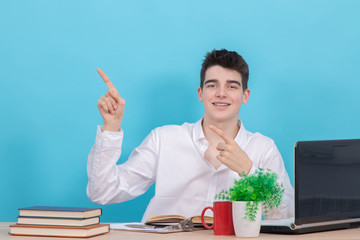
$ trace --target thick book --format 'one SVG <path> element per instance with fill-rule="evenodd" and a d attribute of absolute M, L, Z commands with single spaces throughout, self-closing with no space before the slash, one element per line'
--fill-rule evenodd
<path fill-rule="evenodd" d="M 195 227 L 202 227 L 201 216 L 195 216 L 188 218 L 185 217 L 180 215 L 160 215 L 156 216 L 149 216 L 151 217 L 147 220 L 146 224 L 153 225 L 174 225 L 179 223 L 182 221 L 187 220 L 191 220 Z M 210 225 L 213 224 L 213 217 L 208 216 L 204 216 L 204 219 L 206 223 Z"/>
<path fill-rule="evenodd" d="M 19 216 L 18 219 L 18 224 L 37 225 L 43 225 L 64 226 L 87 226 L 95 224 L 97 224 L 101 221 L 99 217 L 85 218 L 63 218 L 43 217 L 26 217 L 28 216 L 23 217 Z"/>
<path fill-rule="evenodd" d="M 37 225 L 25 225 L 17 224 L 15 225 L 10 225 L 10 230 L 9 234 L 19 236 L 35 236 L 58 237 L 63 237 L 82 238 L 86 238 L 101 235 L 109 232 L 110 228 L 109 224 L 99 224 L 81 227 L 59 226 Z"/>
<path fill-rule="evenodd" d="M 46 217 L 67 218 L 89 218 L 99 216 L 101 216 L 102 212 L 101 208 L 88 208 L 68 207 L 64 207 L 44 206 L 32 206 L 34 207 L 21 208 L 19 209 L 20 213 L 20 217 L 28 216 L 31 217 Z"/>

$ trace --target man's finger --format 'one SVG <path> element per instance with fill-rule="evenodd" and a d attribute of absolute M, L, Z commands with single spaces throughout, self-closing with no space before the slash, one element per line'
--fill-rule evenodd
<path fill-rule="evenodd" d="M 225 142 L 225 143 L 229 143 L 232 142 L 233 139 L 232 139 L 225 134 L 222 130 L 212 125 L 209 125 L 209 128 L 221 137 Z"/>
<path fill-rule="evenodd" d="M 117 108 L 116 98 L 113 98 L 110 93 L 111 92 L 108 92 L 104 95 L 107 97 L 108 97 L 114 109 L 116 110 Z"/>
<path fill-rule="evenodd" d="M 105 94 L 107 94 L 111 97 L 112 97 L 118 104 L 121 98 L 119 94 L 116 89 L 117 88 L 111 88 L 113 89 L 109 89 L 109 91 Z"/>
<path fill-rule="evenodd" d="M 224 158 L 222 156 L 218 155 L 216 157 L 220 162 L 224 164 Z"/>
<path fill-rule="evenodd" d="M 219 143 L 216 148 L 218 151 L 228 151 L 229 149 L 229 145 L 225 143 Z"/>
<path fill-rule="evenodd" d="M 102 78 L 105 83 L 108 87 L 110 89 L 114 88 L 116 89 L 114 85 L 112 83 L 107 75 L 99 68 L 98 70 L 97 68 L 97 71 Z"/>

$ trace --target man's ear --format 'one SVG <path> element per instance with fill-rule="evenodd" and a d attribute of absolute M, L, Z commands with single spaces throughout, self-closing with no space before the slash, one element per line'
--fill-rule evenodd
<path fill-rule="evenodd" d="M 202 96 L 202 91 L 201 87 L 198 87 L 197 91 L 198 93 L 199 102 L 202 102 L 203 101 Z"/>
<path fill-rule="evenodd" d="M 246 89 L 243 94 L 243 104 L 247 104 L 249 99 L 250 93 L 250 89 Z"/>

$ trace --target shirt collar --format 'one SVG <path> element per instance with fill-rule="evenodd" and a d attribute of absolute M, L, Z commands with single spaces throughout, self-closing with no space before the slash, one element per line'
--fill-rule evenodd
<path fill-rule="evenodd" d="M 193 129 L 193 141 L 196 143 L 200 141 L 206 140 L 204 134 L 202 127 L 202 122 L 203 118 L 202 118 L 196 122 Z"/>
<path fill-rule="evenodd" d="M 247 141 L 247 137 L 246 130 L 242 122 L 240 121 L 242 120 L 238 120 L 239 131 L 238 132 L 234 140 L 235 140 L 240 147 L 243 148 L 246 146 Z"/>
<path fill-rule="evenodd" d="M 196 143 L 200 141 L 203 141 L 207 142 L 207 140 L 205 138 L 202 126 L 203 117 L 200 120 L 195 123 L 193 130 L 193 141 Z M 238 119 L 238 122 L 239 130 L 234 140 L 235 140 L 240 147 L 245 147 L 247 139 L 246 129 L 240 119 Z"/>

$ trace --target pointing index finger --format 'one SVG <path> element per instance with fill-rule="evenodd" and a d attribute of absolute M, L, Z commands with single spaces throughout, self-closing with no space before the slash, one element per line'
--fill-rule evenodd
<path fill-rule="evenodd" d="M 99 68 L 98 70 L 97 68 L 97 71 L 102 78 L 105 83 L 108 87 L 109 89 L 114 88 L 115 88 L 114 86 L 107 75 Z"/>
<path fill-rule="evenodd" d="M 212 125 L 209 125 L 209 128 L 221 137 L 225 142 L 225 143 L 229 143 L 233 140 L 225 134 L 222 130 Z"/>

